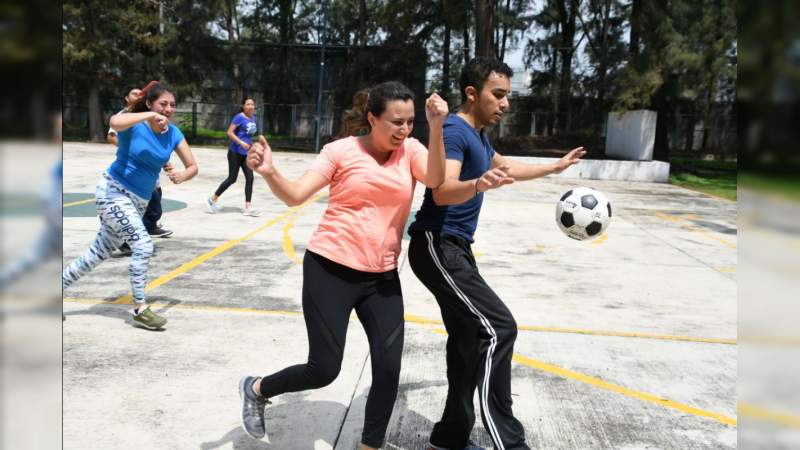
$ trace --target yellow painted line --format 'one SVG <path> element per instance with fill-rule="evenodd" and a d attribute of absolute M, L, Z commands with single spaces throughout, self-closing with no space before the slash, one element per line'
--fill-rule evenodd
<path fill-rule="evenodd" d="M 295 215 L 289 218 L 283 228 L 282 245 L 283 250 L 287 257 L 291 260 L 296 264 L 302 264 L 302 262 L 295 250 L 293 242 L 290 233 L 290 231 L 293 226 L 297 216 Z"/>
<path fill-rule="evenodd" d="M 573 379 L 590 385 L 594 387 L 621 394 L 633 398 L 685 413 L 708 418 L 729 426 L 737 426 L 737 419 L 732 417 L 698 408 L 685 404 L 662 398 L 658 396 L 644 392 L 634 390 L 602 380 L 602 379 L 569 370 L 515 353 L 512 358 L 513 361 L 523 365 L 560 376 L 564 378 Z"/>
<path fill-rule="evenodd" d="M 576 334 L 616 337 L 640 338 L 645 339 L 678 341 L 708 343 L 732 345 L 737 345 L 736 339 L 713 338 L 669 335 L 631 332 L 625 332 L 602 330 L 594 330 L 552 327 L 526 326 L 518 326 L 518 330 L 525 331 Z"/>
<path fill-rule="evenodd" d="M 720 238 L 700 227 L 692 225 L 687 225 L 682 223 L 685 219 L 672 215 L 660 212 L 656 212 L 655 215 L 660 218 L 678 224 L 683 228 L 691 231 L 696 232 L 719 242 L 720 242 L 729 247 L 735 249 L 737 248 L 736 244 L 724 239 Z"/>
<path fill-rule="evenodd" d="M 214 306 L 182 304 L 173 304 L 158 302 L 148 302 L 148 305 L 155 307 L 161 307 L 173 309 L 209 311 L 220 312 L 246 313 L 264 315 L 293 316 L 303 317 L 303 312 L 280 310 L 267 310 L 252 308 Z M 83 304 L 88 305 L 116 304 L 116 303 L 98 299 L 85 299 L 69 297 L 62 299 L 66 302 Z"/>
<path fill-rule="evenodd" d="M 720 344 L 733 345 L 737 345 L 736 339 L 709 338 L 646 333 L 624 332 L 601 330 L 594 330 L 571 328 L 532 326 L 518 325 L 517 329 L 520 331 L 526 331 L 548 333 L 578 334 L 589 335 L 615 337 L 640 338 L 644 339 L 663 340 Z M 443 325 L 443 321 L 428 319 L 417 315 L 406 314 L 405 318 L 407 322 L 432 325 Z"/>
<path fill-rule="evenodd" d="M 210 251 L 205 253 L 182 265 L 168 273 L 148 283 L 145 289 L 148 291 L 164 284 L 196 267 L 206 261 L 253 237 L 259 233 L 271 227 L 313 203 L 324 196 L 326 194 L 319 194 L 299 206 L 293 207 L 242 237 L 228 241 Z M 119 304 L 131 303 L 132 298 L 131 293 L 118 298 L 110 303 Z"/>
<path fill-rule="evenodd" d="M 637 391 L 613 384 L 600 379 L 566 369 L 515 353 L 511 359 L 520 364 L 566 378 L 572 379 L 606 390 L 697 416 L 706 417 L 727 425 L 736 426 L 736 419 L 681 403 L 662 398 L 645 392 Z M 265 310 L 250 308 L 192 305 L 179 304 L 173 305 L 167 303 L 153 302 L 151 306 L 189 310 L 218 311 L 241 313 L 247 313 L 263 315 L 272 315 L 302 317 L 302 312 L 279 310 Z M 761 410 L 751 407 L 747 412 L 755 415 L 760 413 L 762 417 L 768 417 L 774 420 L 788 421 L 796 420 L 789 415 L 772 413 L 768 415 Z M 442 324 L 440 322 L 412 315 L 406 315 L 406 321 L 427 325 L 433 325 Z M 102 300 L 82 299 L 67 297 L 63 301 L 92 305 L 110 303 Z M 443 328 L 437 327 L 430 331 L 443 335 L 447 334 Z M 351 316 L 351 320 L 355 320 L 355 316 Z M 741 403 L 738 410 L 742 410 Z"/>
<path fill-rule="evenodd" d="M 735 273 L 736 271 L 736 267 L 734 266 L 724 266 L 720 267 L 714 267 L 715 270 L 722 273 Z"/>
<path fill-rule="evenodd" d="M 62 205 L 64 208 L 68 207 L 81 205 L 84 204 L 96 202 L 94 198 L 90 198 L 90 199 L 66 203 Z"/>
<path fill-rule="evenodd" d="M 593 245 L 598 245 L 603 243 L 608 239 L 608 235 L 607 234 L 603 234 L 595 240 L 594 240 L 590 243 Z"/>
<path fill-rule="evenodd" d="M 636 399 L 697 416 L 709 418 L 727 425 L 737 426 L 737 419 L 698 408 L 685 404 L 662 398 L 658 396 L 644 392 L 634 390 L 602 380 L 602 379 L 576 372 L 538 360 L 514 353 L 512 357 L 513 361 L 520 364 L 565 378 L 576 380 L 592 386 L 598 388 L 617 393 Z M 442 328 L 433 328 L 432 332 L 443 335 L 447 335 L 446 330 Z"/>
<path fill-rule="evenodd" d="M 740 402 L 737 405 L 737 411 L 739 415 L 756 420 L 772 422 L 786 427 L 795 428 L 800 428 L 800 417 L 795 416 L 785 413 L 767 409 L 756 405 Z"/>
<path fill-rule="evenodd" d="M 789 336 L 745 335 L 740 336 L 740 341 L 744 344 L 753 344 L 772 347 L 800 347 L 800 337 L 794 336 Z"/>

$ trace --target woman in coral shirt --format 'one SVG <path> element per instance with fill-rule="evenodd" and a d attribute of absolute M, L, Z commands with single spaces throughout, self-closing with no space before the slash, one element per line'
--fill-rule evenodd
<path fill-rule="evenodd" d="M 384 82 L 355 97 L 354 108 L 346 115 L 344 128 L 351 135 L 326 145 L 308 171 L 292 182 L 274 167 L 269 147 L 263 139 L 249 150 L 247 164 L 262 176 L 276 196 L 290 206 L 301 204 L 326 185 L 330 185 L 329 203 L 322 220 L 309 242 L 303 265 L 304 278 L 302 299 L 309 344 L 307 363 L 288 367 L 264 378 L 245 376 L 240 383 L 243 428 L 255 439 L 265 436 L 264 409 L 269 399 L 283 393 L 324 387 L 334 381 L 340 371 L 349 317 L 354 308 L 368 336 L 372 367 L 372 385 L 367 399 L 361 449 L 378 448 L 382 446 L 398 388 L 404 325 L 402 296 L 397 267 L 403 230 L 410 211 L 416 180 L 433 189 L 443 183 L 445 162 L 442 129 L 448 111 L 447 103 L 435 93 L 427 99 L 425 110 L 430 129 L 430 150 L 410 136 L 414 121 L 413 93 L 399 82 Z"/>

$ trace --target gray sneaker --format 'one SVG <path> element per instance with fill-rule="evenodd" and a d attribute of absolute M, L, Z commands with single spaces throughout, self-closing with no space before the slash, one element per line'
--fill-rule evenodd
<path fill-rule="evenodd" d="M 256 395 L 253 391 L 252 386 L 257 377 L 245 376 L 240 380 L 239 387 L 239 394 L 242 401 L 241 419 L 241 423 L 244 430 L 248 435 L 255 439 L 260 439 L 266 436 L 264 414 L 266 405 L 271 403 L 267 399 Z"/>
<path fill-rule="evenodd" d="M 218 202 L 214 202 L 211 198 L 207 198 L 206 200 L 206 204 L 207 208 L 210 213 L 215 214 L 220 212 L 220 209 L 218 205 Z"/>
<path fill-rule="evenodd" d="M 167 323 L 167 319 L 157 314 L 151 310 L 149 306 L 147 306 L 137 314 L 134 312 L 133 321 L 151 330 L 160 329 Z"/>

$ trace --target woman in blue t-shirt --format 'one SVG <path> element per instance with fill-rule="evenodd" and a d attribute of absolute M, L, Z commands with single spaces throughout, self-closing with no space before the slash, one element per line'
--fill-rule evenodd
<path fill-rule="evenodd" d="M 245 176 L 245 208 L 242 214 L 255 217 L 260 215 L 260 211 L 253 209 L 251 203 L 254 179 L 252 170 L 246 164 L 247 153 L 257 134 L 257 123 L 255 113 L 256 105 L 253 99 L 248 98 L 243 102 L 242 111 L 234 116 L 226 133 L 231 141 L 227 155 L 228 163 L 228 177 L 221 183 L 216 191 L 207 201 L 208 210 L 212 213 L 217 213 L 221 210 L 218 204 L 219 198 L 226 189 L 236 182 L 240 168 Z"/>
<path fill-rule="evenodd" d="M 62 284 L 65 289 L 106 259 L 124 242 L 132 248 L 129 270 L 132 295 L 134 302 L 133 321 L 149 329 L 163 328 L 167 320 L 153 312 L 146 304 L 145 291 L 149 261 L 153 253 L 153 243 L 142 221 L 142 217 L 161 170 L 168 162 L 174 150 L 186 169 L 180 173 L 169 167 L 167 174 L 170 180 L 177 185 L 196 176 L 198 169 L 194 157 L 180 129 L 168 122 L 176 109 L 175 96 L 165 85 L 158 83 L 150 86 L 143 92 L 143 96 L 132 106 L 130 113 L 114 115 L 110 120 L 110 125 L 118 134 L 118 148 L 115 160 L 103 174 L 96 188 L 96 206 L 101 224 L 100 230 L 87 251 L 65 268 L 62 274 Z"/>

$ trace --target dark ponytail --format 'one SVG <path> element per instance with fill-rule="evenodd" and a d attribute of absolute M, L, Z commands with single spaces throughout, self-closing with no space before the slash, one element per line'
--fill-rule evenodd
<path fill-rule="evenodd" d="M 378 118 L 385 110 L 388 101 L 399 100 L 404 101 L 409 100 L 413 100 L 414 96 L 412 92 L 403 84 L 395 81 L 389 81 L 377 85 L 371 88 L 358 91 L 353 98 L 353 107 L 345 111 L 342 117 L 342 127 L 340 137 L 353 136 L 368 134 L 371 130 L 367 117 L 368 111 Z"/>

